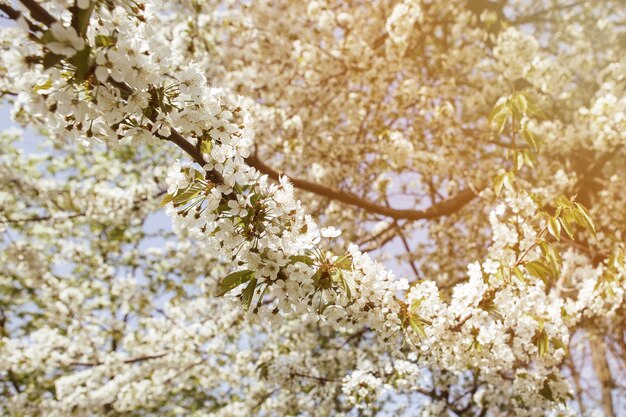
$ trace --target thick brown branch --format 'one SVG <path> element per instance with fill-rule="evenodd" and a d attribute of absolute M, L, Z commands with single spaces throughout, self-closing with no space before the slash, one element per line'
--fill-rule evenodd
<path fill-rule="evenodd" d="M 7 18 L 17 21 L 23 14 L 19 11 L 14 9 L 8 5 L 0 3 L 0 11 L 4 12 L 7 16 Z M 41 32 L 42 29 L 27 19 L 25 19 L 30 31 L 35 32 Z"/>
<path fill-rule="evenodd" d="M 201 152 L 181 135 L 173 128 L 171 128 L 171 133 L 166 139 L 171 142 L 175 144 L 185 152 L 197 163 L 202 166 L 203 166 L 207 163 L 204 159 Z M 224 181 L 223 176 L 219 172 L 215 170 L 211 170 L 206 173 L 208 179 L 217 184 L 222 184 Z"/>
<path fill-rule="evenodd" d="M 458 211 L 468 203 L 476 196 L 476 192 L 469 188 L 462 191 L 456 196 L 436 204 L 425 210 L 406 210 L 396 209 L 376 204 L 361 198 L 354 194 L 337 190 L 315 183 L 295 178 L 291 180 L 295 187 L 363 209 L 368 212 L 383 215 L 397 220 L 401 219 L 414 220 L 430 219 L 448 215 Z M 172 127 L 171 133 L 166 139 L 174 143 L 189 155 L 196 162 L 201 165 L 206 164 L 200 151 Z M 34 0 L 20 0 L 23 5 L 28 8 L 31 14 L 35 19 L 48 26 L 57 21 Z M 254 155 L 246 158 L 246 163 L 275 180 L 279 179 L 280 173 L 265 164 Z M 216 183 L 223 183 L 223 178 L 217 171 L 213 170 L 207 173 L 209 179 Z M 109 78 L 109 82 L 127 94 L 133 93 L 131 89 L 123 83 L 118 83 Z M 154 116 L 151 121 L 155 122 Z"/>
<path fill-rule="evenodd" d="M 40 22 L 49 27 L 57 20 L 45 10 L 39 3 L 34 0 L 19 0 L 29 11 L 32 17 L 36 20 Z"/>
<path fill-rule="evenodd" d="M 13 8 L 6 4 L 0 3 L 0 10 L 4 12 L 7 16 L 7 18 L 14 20 L 17 20 L 21 15 L 21 13 Z"/>
<path fill-rule="evenodd" d="M 417 280 L 421 280 L 423 279 L 415 263 L 414 259 L 411 259 L 411 255 L 412 251 L 410 247 L 407 239 L 403 231 L 402 226 L 394 218 L 393 223 L 408 256 L 407 262 L 408 262 Z M 387 206 L 390 206 L 387 200 L 385 200 Z"/>
<path fill-rule="evenodd" d="M 173 128 L 171 128 L 171 133 L 166 139 L 174 143 L 185 152 L 197 163 L 201 165 L 205 165 L 206 163 L 202 156 L 201 152 L 181 135 Z"/>
<path fill-rule="evenodd" d="M 197 163 L 201 166 L 203 166 L 207 163 L 204 159 L 200 150 L 183 137 L 175 128 L 170 127 L 171 132 L 169 136 L 161 138 L 174 143 L 192 158 Z M 118 82 L 109 77 L 108 82 L 125 94 L 125 97 L 129 96 L 133 92 L 131 88 L 124 83 Z M 208 178 L 215 183 L 219 184 L 223 183 L 223 178 L 219 172 L 213 170 L 207 173 Z M 149 118 L 153 123 L 156 121 L 156 115 Z"/>
<path fill-rule="evenodd" d="M 361 198 L 354 194 L 333 189 L 319 184 L 296 178 L 290 178 L 291 183 L 297 188 L 350 205 L 356 206 L 368 212 L 383 215 L 398 220 L 402 219 L 413 220 L 432 219 L 452 214 L 458 211 L 475 198 L 477 194 L 475 191 L 469 188 L 463 190 L 454 197 L 436 204 L 424 210 L 418 210 L 396 209 L 376 204 Z M 246 159 L 246 163 L 274 180 L 278 180 L 280 175 L 284 175 L 262 162 L 256 155 L 252 155 Z"/>

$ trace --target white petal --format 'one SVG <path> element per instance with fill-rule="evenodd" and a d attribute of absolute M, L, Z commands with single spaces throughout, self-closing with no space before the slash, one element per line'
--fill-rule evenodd
<path fill-rule="evenodd" d="M 102 82 L 102 83 L 106 82 L 109 76 L 109 73 L 106 67 L 101 66 L 97 66 L 95 70 L 95 75 L 98 81 Z"/>

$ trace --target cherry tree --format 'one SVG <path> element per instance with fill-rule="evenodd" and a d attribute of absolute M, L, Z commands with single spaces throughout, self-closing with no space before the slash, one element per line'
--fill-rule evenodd
<path fill-rule="evenodd" d="M 0 1 L 4 21 L 0 36 L 0 93 L 15 122 L 41 138 L 37 152 L 23 145 L 24 131 L 12 127 L 0 133 L 0 261 L 0 411 L 3 415 L 88 416 L 331 416 L 617 416 L 625 413 L 626 332 L 623 174 L 626 115 L 626 8 L 623 1 L 523 0 L 240 1 L 120 2 L 112 0 Z M 161 228 L 155 220 L 164 211 L 171 219 L 171 227 Z"/>

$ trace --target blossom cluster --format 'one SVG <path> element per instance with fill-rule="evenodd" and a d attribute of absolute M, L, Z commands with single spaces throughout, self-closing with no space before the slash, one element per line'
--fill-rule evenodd
<path fill-rule="evenodd" d="M 2 412 L 53 415 L 141 412 L 180 415 L 210 403 L 217 415 L 374 413 L 389 406 L 394 395 L 420 395 L 423 415 L 506 410 L 520 416 L 570 411 L 574 390 L 563 371 L 575 334 L 608 328 L 623 317 L 625 266 L 619 229 L 622 182 L 617 156 L 623 145 L 624 100 L 619 98 L 623 64 L 612 62 L 613 51 L 597 55 L 601 87 L 578 93 L 571 87 L 578 59 L 565 53 L 557 60 L 551 50 L 576 37 L 577 21 L 552 35 L 546 48 L 539 37 L 513 27 L 498 31 L 499 14 L 473 10 L 463 2 L 408 1 L 333 5 L 329 2 L 182 3 L 171 13 L 163 13 L 156 4 L 77 1 L 75 6 L 60 0 L 35 8 L 23 1 L 16 26 L 1 31 L 0 91 L 12 99 L 14 120 L 39 128 L 61 146 L 81 148 L 61 161 L 24 158 L 14 147 L 15 134 L 1 135 L 4 148 L 13 150 L 0 158 L 3 244 L 0 289 L 10 295 L 9 325 L 1 327 L 0 370 L 13 394 Z M 295 173 L 389 206 L 388 197 L 400 193 L 414 205 L 437 204 L 467 187 L 478 195 L 472 210 L 453 210 L 428 224 L 429 241 L 411 251 L 404 234 L 422 227 L 298 195 L 287 176 L 267 176 L 250 166 L 251 157 L 262 158 L 275 151 L 267 160 Z M 389 235 L 403 240 L 416 280 L 400 278 L 352 241 L 384 243 Z M 557 107 L 577 93 L 573 115 L 533 121 L 526 95 L 495 101 L 510 83 L 535 91 L 543 108 Z M 178 242 L 146 251 L 144 247 L 146 217 L 160 202 L 171 219 Z M 582 230 L 596 232 L 587 210 L 574 199 L 554 196 L 579 193 L 584 204 L 596 203 L 595 213 L 609 212 L 595 243 L 580 237 Z M 513 102 L 493 133 L 486 116 L 494 102 L 496 107 Z M 584 186 L 584 176 L 605 184 L 603 204 Z M 591 160 L 583 153 L 559 153 L 566 147 L 590 149 Z M 187 156 L 171 155 L 164 145 L 179 146 Z M 485 189 L 483 178 L 493 176 L 498 186 Z M 575 41 L 571 50 L 582 51 L 587 43 Z M 15 230 L 33 242 L 12 238 Z M 376 221 L 375 227 L 352 227 Z M 606 182 L 602 172 L 615 173 Z"/>

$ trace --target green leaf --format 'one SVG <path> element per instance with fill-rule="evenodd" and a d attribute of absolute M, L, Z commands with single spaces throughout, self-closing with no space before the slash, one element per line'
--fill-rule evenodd
<path fill-rule="evenodd" d="M 210 153 L 212 150 L 213 146 L 212 141 L 211 141 L 207 139 L 202 139 L 201 142 L 200 149 L 202 153 L 210 154 Z"/>
<path fill-rule="evenodd" d="M 525 161 L 523 153 L 519 152 L 520 153 L 516 153 L 515 162 L 515 167 L 518 171 L 522 169 L 525 163 Z"/>
<path fill-rule="evenodd" d="M 528 150 L 524 150 L 522 153 L 525 164 L 534 169 L 534 161 L 533 157 L 529 151 Z"/>
<path fill-rule="evenodd" d="M 496 272 L 495 277 L 498 281 L 503 281 L 505 278 L 505 270 L 503 266 L 500 266 Z"/>
<path fill-rule="evenodd" d="M 493 121 L 495 117 L 499 114 L 504 113 L 506 114 L 508 111 L 508 102 L 507 100 L 503 100 L 503 101 L 496 105 L 495 105 L 490 114 L 489 119 L 491 121 Z"/>
<path fill-rule="evenodd" d="M 557 197 L 554 204 L 562 209 L 570 209 L 572 208 L 572 204 L 570 200 L 561 195 L 562 196 Z"/>
<path fill-rule="evenodd" d="M 254 294 L 257 282 L 257 278 L 253 278 L 242 292 L 242 302 L 244 310 L 244 311 L 248 311 Z"/>
<path fill-rule="evenodd" d="M 527 113 L 528 107 L 528 101 L 526 97 L 522 94 L 515 94 L 513 98 L 513 116 L 518 120 L 522 118 Z"/>
<path fill-rule="evenodd" d="M 551 269 L 553 275 L 558 275 L 559 272 L 562 265 L 562 259 L 559 253 L 555 249 L 554 247 L 545 241 L 541 241 L 539 245 L 544 256 L 545 256 L 549 269 Z"/>
<path fill-rule="evenodd" d="M 248 281 L 254 276 L 254 272 L 251 270 L 244 270 L 240 271 L 234 272 L 225 277 L 222 282 L 220 286 L 220 290 L 217 296 L 221 296 L 225 294 L 235 288 Z"/>
<path fill-rule="evenodd" d="M 410 311 L 413 312 L 417 311 L 421 304 L 423 300 L 424 299 L 417 299 L 413 301 L 410 306 Z"/>
<path fill-rule="evenodd" d="M 46 30 L 43 34 L 41 38 L 41 42 L 44 44 L 46 44 L 57 41 L 56 40 L 56 39 L 52 33 L 52 31 L 50 30 Z"/>
<path fill-rule="evenodd" d="M 314 263 L 313 259 L 307 256 L 301 255 L 293 255 L 289 257 L 291 265 L 292 264 L 294 264 L 298 262 L 301 262 L 307 265 L 312 266 Z"/>
<path fill-rule="evenodd" d="M 266 284 L 262 291 L 261 292 L 258 298 L 255 309 L 255 313 L 261 307 L 263 299 L 265 295 L 265 294 L 269 288 L 269 284 Z"/>
<path fill-rule="evenodd" d="M 527 114 L 528 114 L 532 116 L 540 118 L 544 118 L 545 116 L 543 112 L 537 105 L 534 101 L 535 100 L 528 100 L 528 105 Z"/>
<path fill-rule="evenodd" d="M 335 281 L 333 278 L 333 274 L 326 269 L 326 267 L 320 267 L 312 277 L 314 284 L 316 288 L 324 290 L 332 288 Z"/>
<path fill-rule="evenodd" d="M 510 113 L 510 104 L 508 99 L 495 106 L 490 115 L 489 119 L 490 123 L 494 125 L 499 134 L 503 131 L 509 117 Z"/>
<path fill-rule="evenodd" d="M 250 199 L 251 204 L 254 205 L 259 201 L 261 200 L 263 196 L 259 193 L 256 193 L 252 195 Z"/>
<path fill-rule="evenodd" d="M 533 150 L 537 150 L 538 148 L 538 141 L 536 135 L 532 132 L 526 129 L 523 129 L 521 133 L 522 137 L 526 142 Z"/>
<path fill-rule="evenodd" d="M 553 217 L 549 217 L 548 222 L 548 230 L 550 234 L 558 240 L 560 240 L 561 228 L 561 224 L 557 218 Z"/>
<path fill-rule="evenodd" d="M 42 90 L 47 90 L 52 87 L 53 84 L 51 79 L 49 77 L 45 82 L 36 84 L 33 88 L 34 93 L 35 92 L 38 92 Z"/>
<path fill-rule="evenodd" d="M 319 284 L 319 282 L 321 278 L 322 274 L 321 270 L 319 269 L 313 274 L 312 279 L 314 281 L 316 288 Z"/>
<path fill-rule="evenodd" d="M 579 203 L 575 201 L 574 205 L 577 209 L 574 215 L 576 218 L 576 213 L 578 213 L 582 220 L 579 224 L 591 233 L 595 238 L 596 234 L 595 226 L 591 217 L 589 213 L 585 207 Z"/>
<path fill-rule="evenodd" d="M 539 392 L 539 394 L 547 400 L 553 402 L 555 401 L 555 399 L 553 393 L 549 385 L 549 381 L 545 381 L 542 388 Z"/>
<path fill-rule="evenodd" d="M 515 276 L 520 282 L 525 283 L 525 277 L 523 271 L 518 267 L 516 267 L 512 269 Z"/>
<path fill-rule="evenodd" d="M 409 319 L 409 323 L 412 329 L 419 337 L 423 339 L 427 336 L 424 328 L 424 324 L 417 315 L 411 315 Z"/>
<path fill-rule="evenodd" d="M 193 198 L 199 195 L 201 190 L 197 188 L 192 188 L 176 194 L 173 198 L 173 202 L 175 207 L 178 206 L 183 205 L 190 201 Z"/>
<path fill-rule="evenodd" d="M 230 208 L 227 203 L 228 202 L 223 202 L 219 204 L 217 208 L 218 213 L 222 213 L 230 210 Z"/>
<path fill-rule="evenodd" d="M 494 179 L 494 192 L 498 198 L 503 187 L 510 191 L 514 191 L 513 184 L 515 180 L 515 176 L 513 172 L 508 172 L 501 174 L 497 175 Z"/>
<path fill-rule="evenodd" d="M 195 169 L 193 170 L 194 174 L 194 179 L 197 180 L 204 180 L 204 173 Z"/>
<path fill-rule="evenodd" d="M 563 349 L 566 353 L 568 352 L 568 348 L 567 344 L 560 339 L 556 338 L 552 338 L 551 341 L 555 349 Z"/>
<path fill-rule="evenodd" d="M 558 219 L 559 220 L 565 231 L 570 238 L 570 239 L 574 239 L 573 230 L 571 226 L 571 224 L 566 218 L 562 217 Z"/>
<path fill-rule="evenodd" d="M 185 168 L 181 168 L 181 172 L 185 174 L 187 175 L 185 176 L 191 177 L 190 176 L 197 180 L 201 180 L 205 179 L 203 173 L 191 167 L 183 167 Z"/>
<path fill-rule="evenodd" d="M 493 186 L 496 197 L 500 197 L 499 196 L 503 187 L 504 181 L 504 174 L 499 174 L 501 175 L 497 175 L 494 179 L 494 186 Z"/>
<path fill-rule="evenodd" d="M 352 259 L 350 255 L 348 254 L 343 254 L 339 259 L 334 262 L 334 265 L 339 268 L 346 270 L 351 270 L 352 268 Z"/>
<path fill-rule="evenodd" d="M 97 47 L 107 47 L 114 46 L 116 42 L 116 40 L 114 37 L 101 34 L 99 34 L 95 36 L 95 43 Z"/>
<path fill-rule="evenodd" d="M 515 176 L 513 172 L 509 172 L 504 175 L 504 178 L 503 183 L 505 188 L 512 192 L 514 191 L 513 184 L 515 180 Z"/>
<path fill-rule="evenodd" d="M 549 340 L 548 336 L 546 332 L 542 330 L 538 335 L 536 339 L 536 343 L 538 350 L 538 355 L 541 356 L 545 355 L 549 350 Z"/>
<path fill-rule="evenodd" d="M 500 113 L 493 119 L 492 123 L 494 124 L 497 131 L 500 135 L 503 132 L 508 120 L 508 114 L 504 113 Z"/>
<path fill-rule="evenodd" d="M 344 288 L 346 292 L 346 295 L 348 299 L 352 299 L 352 295 L 356 290 L 356 284 L 353 278 L 352 274 L 348 273 L 349 274 L 342 274 L 343 279 L 344 283 Z"/>
<path fill-rule="evenodd" d="M 163 197 L 159 206 L 160 207 L 162 207 L 166 205 L 172 201 L 174 197 L 172 194 L 166 193 Z"/>
<path fill-rule="evenodd" d="M 350 274 L 345 274 L 340 270 L 334 270 L 331 274 L 331 279 L 344 290 L 348 299 L 352 299 L 352 294 L 355 290 L 355 283 Z"/>
<path fill-rule="evenodd" d="M 85 79 L 85 77 L 90 67 L 90 60 L 91 46 L 85 46 L 82 50 L 77 52 L 74 56 L 69 59 L 69 62 L 76 67 L 74 78 L 75 82 L 81 84 Z"/>
<path fill-rule="evenodd" d="M 525 264 L 524 266 L 529 273 L 539 278 L 543 281 L 547 283 L 550 275 L 550 269 L 544 264 L 540 261 L 532 261 Z"/>

